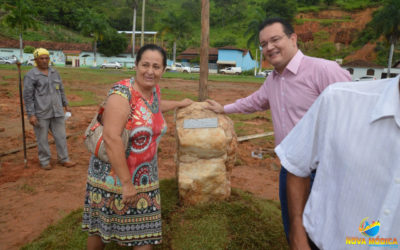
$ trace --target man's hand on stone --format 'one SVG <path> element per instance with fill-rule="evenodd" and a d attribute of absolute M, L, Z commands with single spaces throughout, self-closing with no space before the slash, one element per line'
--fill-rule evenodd
<path fill-rule="evenodd" d="M 215 112 L 216 113 L 220 114 L 224 113 L 224 107 L 220 104 L 217 102 L 213 100 L 208 99 L 207 101 L 206 99 L 207 104 L 208 104 L 205 108 Z"/>

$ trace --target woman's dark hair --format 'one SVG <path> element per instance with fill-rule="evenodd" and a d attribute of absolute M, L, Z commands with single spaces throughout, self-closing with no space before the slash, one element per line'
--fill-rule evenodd
<path fill-rule="evenodd" d="M 284 33 L 288 36 L 288 37 L 294 33 L 294 30 L 292 25 L 286 20 L 282 18 L 278 17 L 273 17 L 275 18 L 269 18 L 263 21 L 263 22 L 259 27 L 259 32 L 260 32 L 266 27 L 271 25 L 275 23 L 279 23 L 282 24 Z"/>
<path fill-rule="evenodd" d="M 144 52 L 147 50 L 151 50 L 160 52 L 161 56 L 162 54 L 162 59 L 164 68 L 166 67 L 167 63 L 167 58 L 166 53 L 163 48 L 160 47 L 154 44 L 145 44 L 147 45 L 142 46 L 137 53 L 136 58 L 136 65 L 138 65 Z"/>

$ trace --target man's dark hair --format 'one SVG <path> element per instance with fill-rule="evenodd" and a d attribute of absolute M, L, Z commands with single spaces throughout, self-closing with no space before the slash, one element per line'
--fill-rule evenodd
<path fill-rule="evenodd" d="M 147 44 L 143 46 L 139 49 L 139 50 L 136 56 L 136 66 L 138 65 L 144 52 L 148 50 L 158 51 L 162 55 L 162 59 L 164 68 L 166 67 L 167 63 L 167 56 L 165 50 L 157 45 L 153 44 Z"/>
<path fill-rule="evenodd" d="M 292 25 L 286 20 L 282 18 L 278 17 L 273 17 L 275 18 L 269 18 L 263 21 L 263 22 L 259 27 L 259 32 L 265 28 L 266 27 L 271 25 L 275 23 L 279 23 L 282 24 L 284 33 L 289 37 L 290 35 L 294 33 L 294 30 Z"/>

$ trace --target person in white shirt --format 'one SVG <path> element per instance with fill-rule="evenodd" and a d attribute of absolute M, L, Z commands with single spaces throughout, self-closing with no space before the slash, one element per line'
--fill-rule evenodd
<path fill-rule="evenodd" d="M 400 76 L 393 78 L 364 82 L 342 82 L 329 86 L 314 103 L 305 115 L 275 150 L 281 161 L 289 172 L 287 180 L 290 224 L 289 236 L 291 249 L 348 249 L 358 243 L 357 249 L 373 249 L 376 237 L 387 239 L 376 242 L 378 246 L 389 247 L 397 246 L 400 239 L 400 98 Z M 318 169 L 311 192 L 309 188 L 308 176 L 314 169 Z"/>

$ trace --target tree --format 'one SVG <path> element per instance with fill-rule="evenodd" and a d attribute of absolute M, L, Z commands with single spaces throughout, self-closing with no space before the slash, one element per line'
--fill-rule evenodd
<path fill-rule="evenodd" d="M 175 12 L 169 11 L 166 17 L 162 18 L 163 25 L 161 29 L 162 34 L 163 33 L 168 32 L 173 38 L 173 62 L 175 65 L 176 57 L 176 44 L 177 40 L 184 38 L 186 34 L 188 34 L 189 30 L 188 21 L 187 23 L 186 19 L 184 15 L 177 15 Z"/>
<path fill-rule="evenodd" d="M 98 41 L 103 39 L 104 35 L 110 27 L 104 15 L 100 14 L 97 13 L 91 10 L 88 10 L 86 15 L 84 16 L 79 24 L 79 26 L 81 30 L 84 34 L 89 35 L 93 37 L 94 59 L 93 66 L 96 67 L 97 65 L 96 59 L 97 47 L 97 43 Z"/>
<path fill-rule="evenodd" d="M 26 45 L 28 46 L 25 46 L 23 50 L 25 54 L 26 53 L 33 53 L 35 49 L 33 46 Z"/>
<path fill-rule="evenodd" d="M 390 49 L 388 61 L 388 69 L 387 76 L 390 77 L 390 69 L 392 65 L 393 53 L 395 44 L 399 40 L 400 36 L 400 0 L 386 0 L 384 4 L 381 8 L 374 12 L 372 20 L 367 24 L 368 29 L 374 31 L 375 39 L 383 35 L 387 40 L 390 44 Z"/>
<path fill-rule="evenodd" d="M 216 47 L 217 48 L 227 46 L 233 46 L 235 45 L 237 40 L 235 35 L 231 34 L 227 34 L 223 36 L 222 35 L 215 41 L 212 43 L 212 47 Z"/>
<path fill-rule="evenodd" d="M 290 23 L 294 21 L 294 18 L 297 12 L 297 6 L 296 1 L 292 0 L 269 0 L 263 5 L 264 9 L 266 12 L 266 17 L 280 17 L 285 19 Z"/>
<path fill-rule="evenodd" d="M 314 5 L 318 5 L 320 2 L 320 0 L 297 0 L 297 3 L 299 3 L 299 5 L 304 6 Z"/>
<path fill-rule="evenodd" d="M 108 57 L 118 55 L 122 53 L 126 50 L 128 43 L 125 33 L 121 34 L 118 34 L 116 30 L 112 29 L 111 28 L 108 32 L 103 35 L 103 40 L 99 43 L 98 48 L 99 52 L 103 54 Z"/>
<path fill-rule="evenodd" d="M 333 5 L 335 2 L 335 0 L 324 0 L 325 3 L 329 6 Z"/>
<path fill-rule="evenodd" d="M 235 23 L 241 22 L 242 20 L 246 18 L 244 10 L 247 10 L 248 1 L 238 0 L 215 0 L 210 3 L 211 4 L 210 9 L 210 25 L 212 26 L 216 25 L 224 27 L 226 26 L 230 26 L 230 24 Z"/>
<path fill-rule="evenodd" d="M 90 8 L 90 4 L 89 0 L 67 0 L 69 1 L 61 0 L 42 0 L 38 1 L 33 1 L 33 9 L 36 10 L 41 21 L 56 23 L 67 27 L 78 31 L 78 26 L 81 19 L 86 13 L 86 9 Z"/>
<path fill-rule="evenodd" d="M 285 19 L 290 22 L 292 22 L 296 13 L 296 6 L 294 2 L 290 0 L 270 0 L 262 6 L 264 10 L 260 9 L 256 9 L 255 17 L 250 21 L 246 30 L 243 36 L 249 36 L 247 43 L 248 48 L 255 46 L 257 49 L 259 45 L 259 28 L 260 26 L 266 18 L 276 17 L 280 17 Z"/>
<path fill-rule="evenodd" d="M 210 13 L 209 8 L 210 10 L 209 0 L 201 0 L 201 36 L 200 59 L 200 67 L 199 90 L 199 101 L 205 101 L 208 96 L 207 84 L 208 76 L 209 69 L 208 71 L 209 49 L 209 31 Z"/>
<path fill-rule="evenodd" d="M 247 41 L 247 47 L 249 48 L 253 46 L 256 48 L 256 58 L 259 45 L 259 30 L 260 26 L 266 18 L 266 12 L 260 9 L 256 9 L 256 15 L 250 22 L 247 29 L 244 34 L 244 36 L 249 36 L 248 40 Z M 259 71 L 261 71 L 262 67 L 262 54 L 260 49 L 260 64 Z M 255 67 L 255 75 L 256 73 L 256 68 L 258 67 Z"/>
<path fill-rule="evenodd" d="M 200 23 L 201 17 L 201 1 L 195 0 L 186 0 L 181 4 L 181 8 L 184 13 L 186 13 L 187 17 L 187 21 L 188 20 L 192 23 Z"/>
<path fill-rule="evenodd" d="M 254 45 L 256 49 L 259 45 L 259 28 L 260 26 L 266 18 L 267 14 L 266 16 L 266 12 L 260 9 L 256 9 L 256 16 L 249 22 L 248 27 L 244 34 L 245 37 L 249 36 L 249 37 L 247 41 L 247 47 L 249 48 Z"/>
<path fill-rule="evenodd" d="M 35 28 L 37 23 L 34 14 L 35 14 L 31 7 L 31 3 L 30 0 L 16 0 L 15 5 L 7 4 L 8 3 L 3 4 L 3 8 L 5 9 L 7 13 L 2 19 L 5 24 L 10 27 L 16 29 L 19 35 L 20 51 L 20 61 L 23 62 L 23 38 L 22 36 L 24 31 L 30 28 Z"/>

